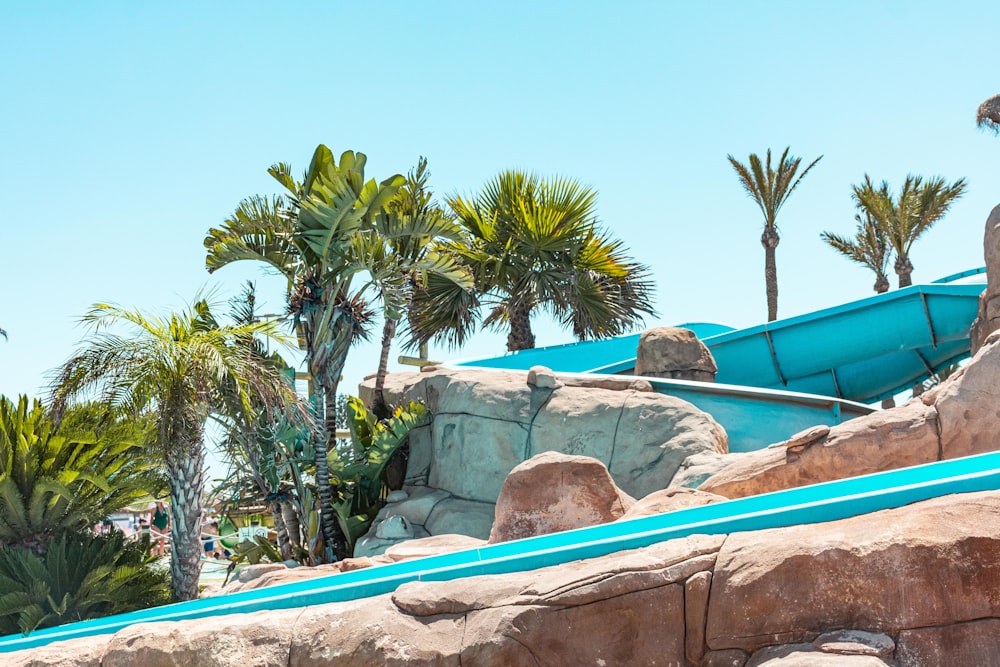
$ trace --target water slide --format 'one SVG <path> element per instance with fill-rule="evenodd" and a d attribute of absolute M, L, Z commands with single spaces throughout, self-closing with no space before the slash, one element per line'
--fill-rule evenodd
<path fill-rule="evenodd" d="M 819 424 L 833 425 L 874 410 L 867 405 L 898 393 L 969 355 L 969 328 L 976 315 L 979 295 L 985 287 L 984 267 L 818 311 L 738 330 L 719 324 L 697 322 L 677 325 L 692 330 L 711 351 L 718 367 L 716 384 L 647 378 L 658 392 L 677 396 L 712 414 L 729 434 L 731 452 L 751 451 L 785 439 L 803 428 Z M 603 340 L 545 347 L 492 357 L 453 362 L 452 367 L 526 370 L 539 364 L 561 373 L 633 374 L 639 334 Z"/>
<path fill-rule="evenodd" d="M 364 598 L 393 591 L 402 584 L 415 581 L 445 581 L 472 576 L 525 571 L 641 547 L 694 534 L 724 534 L 840 519 L 905 505 L 948 494 L 1000 489 L 1000 451 L 986 454 L 950 460 L 679 510 L 674 512 L 486 546 L 475 549 L 412 560 L 219 597 L 201 599 L 36 631 L 27 637 L 9 636 L 0 638 L 0 653 L 42 646 L 55 641 L 112 633 L 137 622 L 189 620 L 219 615 L 299 607 Z"/>
<path fill-rule="evenodd" d="M 471 576 L 525 571 L 645 546 L 693 534 L 721 534 L 840 519 L 904 505 L 942 495 L 1000 489 L 1000 451 L 744 498 L 647 517 L 548 535 L 223 596 L 192 601 L 39 630 L 28 636 L 0 637 L 0 653 L 45 645 L 55 641 L 111 633 L 138 622 L 172 621 L 353 600 L 389 592 L 410 581 L 444 581 Z M 720 325 L 690 324 L 715 354 L 722 379 L 751 379 L 758 387 L 651 379 L 658 391 L 696 397 L 697 401 L 717 403 L 711 411 L 724 426 L 735 420 L 758 422 L 786 407 L 793 418 L 798 407 L 839 420 L 871 409 L 847 399 L 876 399 L 968 354 L 968 327 L 975 315 L 976 301 L 983 287 L 978 270 L 805 315 L 737 331 Z M 491 368 L 527 368 L 540 363 L 561 372 L 623 372 L 634 366 L 636 336 L 536 350 L 458 365 Z M 783 389 L 833 388 L 834 396 L 822 396 Z M 894 373 L 888 379 L 867 376 L 883 372 Z"/>

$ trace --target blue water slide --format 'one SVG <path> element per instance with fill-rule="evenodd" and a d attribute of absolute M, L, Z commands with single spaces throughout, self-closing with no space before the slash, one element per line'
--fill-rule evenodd
<path fill-rule="evenodd" d="M 646 517 L 492 545 L 223 596 L 196 600 L 40 630 L 28 636 L 0 637 L 0 653 L 36 647 L 62 640 L 112 633 L 139 622 L 188 620 L 227 614 L 290 608 L 358 599 L 391 592 L 404 583 L 415 581 L 447 581 L 470 576 L 526 571 L 609 554 L 695 534 L 722 534 L 836 520 L 900 506 L 948 494 L 1000 489 L 1000 451 L 743 498 Z"/>

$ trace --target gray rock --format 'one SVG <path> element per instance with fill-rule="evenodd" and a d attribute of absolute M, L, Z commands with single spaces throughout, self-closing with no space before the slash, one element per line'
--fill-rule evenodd
<path fill-rule="evenodd" d="M 453 534 L 460 534 L 485 540 L 489 538 L 494 516 L 494 504 L 454 498 L 450 498 L 441 501 L 434 508 L 425 525 L 430 535 Z"/>
<path fill-rule="evenodd" d="M 376 537 L 383 540 L 402 539 L 409 539 L 414 537 L 414 530 L 410 522 L 401 516 L 391 514 L 380 522 L 376 530 Z"/>

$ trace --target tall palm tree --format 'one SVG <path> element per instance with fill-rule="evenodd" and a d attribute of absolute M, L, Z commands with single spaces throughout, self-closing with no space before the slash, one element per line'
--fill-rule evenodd
<path fill-rule="evenodd" d="M 814 160 L 799 174 L 801 158 L 789 155 L 790 147 L 786 147 L 774 169 L 771 165 L 771 149 L 767 151 L 765 164 L 756 154 L 750 154 L 747 166 L 735 159 L 730 153 L 727 157 L 738 177 L 743 188 L 759 207 L 764 218 L 764 229 L 761 236 L 761 243 L 765 251 L 765 280 L 768 316 L 768 321 L 777 320 L 777 307 L 778 289 L 776 263 L 776 248 L 781 240 L 776 223 L 776 217 L 780 209 L 808 172 L 822 159 L 822 155 Z"/>
<path fill-rule="evenodd" d="M 447 316 L 447 312 L 453 312 L 456 305 L 474 298 L 471 294 L 472 280 L 468 273 L 463 281 L 454 277 L 432 281 L 431 276 L 437 272 L 427 269 L 425 261 L 432 253 L 438 252 L 436 243 L 461 240 L 461 226 L 435 200 L 427 185 L 430 174 L 426 158 L 420 157 L 417 166 L 409 172 L 404 183 L 379 217 L 380 226 L 385 229 L 397 229 L 401 233 L 386 236 L 386 253 L 408 267 L 405 281 L 408 315 L 413 314 L 413 293 L 419 290 L 424 299 L 433 299 L 450 304 L 438 317 Z M 391 344 L 396 335 L 399 320 L 385 312 L 381 352 L 374 384 L 375 403 L 374 412 L 380 419 L 389 417 L 383 397 L 384 382 L 387 375 Z M 414 346 L 415 340 L 412 336 L 406 347 Z M 441 331 L 434 331 L 432 337 L 441 337 Z M 417 345 L 427 341 L 416 341 Z"/>
<path fill-rule="evenodd" d="M 920 176 L 908 175 L 898 195 L 893 197 L 888 183 L 884 180 L 877 188 L 866 173 L 863 184 L 852 186 L 853 197 L 858 207 L 862 209 L 876 222 L 896 256 L 894 269 L 898 277 L 898 287 L 905 287 L 912 284 L 911 274 L 914 268 L 909 255 L 914 242 L 944 216 L 952 204 L 963 195 L 967 184 L 963 178 L 949 185 L 942 177 L 934 177 L 926 181 Z"/>
<path fill-rule="evenodd" d="M 996 95 L 984 101 L 978 108 L 976 117 L 977 125 L 981 128 L 992 130 L 996 134 L 1000 134 L 1000 95 Z"/>
<path fill-rule="evenodd" d="M 96 304 L 83 320 L 92 330 L 83 347 L 60 369 L 52 390 L 55 405 L 62 406 L 72 397 L 97 391 L 103 402 L 128 414 L 138 414 L 155 407 L 156 434 L 154 442 L 163 455 L 170 494 L 172 527 L 171 582 L 174 594 L 180 601 L 197 598 L 200 567 L 201 502 L 204 489 L 204 425 L 211 411 L 224 405 L 223 396 L 234 393 L 240 397 L 239 408 L 251 416 L 258 399 L 270 406 L 287 405 L 295 401 L 293 392 L 270 367 L 260 363 L 239 341 L 260 334 L 287 345 L 273 322 L 224 326 L 216 322 L 205 299 L 198 299 L 193 306 L 163 318 L 106 304 Z M 131 329 L 131 335 L 122 335 L 106 330 L 119 324 Z"/>
<path fill-rule="evenodd" d="M 580 340 L 618 335 L 641 325 L 644 315 L 654 314 L 652 303 L 653 286 L 647 267 L 630 258 L 621 242 L 612 238 L 596 218 L 596 191 L 573 180 L 560 178 L 544 179 L 532 173 L 511 170 L 500 173 L 472 200 L 457 196 L 447 199 L 467 237 L 460 243 L 449 243 L 446 248 L 471 269 L 479 296 L 491 309 L 483 325 L 508 332 L 507 346 L 509 351 L 533 348 L 536 342 L 531 326 L 531 315 L 539 308 L 549 311 Z M 414 326 L 418 337 L 430 329 L 451 330 L 454 340 L 460 340 L 476 322 L 468 313 L 479 308 L 478 299 L 461 304 L 466 313 L 448 312 L 443 317 L 426 303 L 416 304 L 423 320 Z"/>
<path fill-rule="evenodd" d="M 306 362 L 312 379 L 315 405 L 319 414 L 315 451 L 317 492 L 320 501 L 322 530 L 329 559 L 346 557 L 346 542 L 335 517 L 327 456 L 336 434 L 337 390 L 350 347 L 368 334 L 372 317 L 371 298 L 379 299 L 387 316 L 398 320 L 406 306 L 408 261 L 386 251 L 386 239 L 413 236 L 395 216 L 380 215 L 405 181 L 399 174 L 379 183 L 364 178 L 366 155 L 346 150 L 338 162 L 328 147 L 319 145 L 302 182 L 296 181 L 287 162 L 274 165 L 267 171 L 286 188 L 286 194 L 270 198 L 255 195 L 243 201 L 221 228 L 212 228 L 206 240 L 208 270 L 212 272 L 232 262 L 243 260 L 264 261 L 280 271 L 288 280 L 288 306 L 296 327 L 305 339 Z M 431 252 L 417 264 L 445 280 L 468 283 L 468 278 L 450 257 Z"/>
<path fill-rule="evenodd" d="M 864 210 L 854 215 L 857 226 L 854 238 L 852 238 L 825 231 L 821 233 L 822 240 L 850 260 L 867 267 L 876 273 L 876 281 L 873 287 L 874 291 L 880 294 L 889 290 L 890 285 L 886 274 L 891 255 L 886 236 L 871 215 Z"/>

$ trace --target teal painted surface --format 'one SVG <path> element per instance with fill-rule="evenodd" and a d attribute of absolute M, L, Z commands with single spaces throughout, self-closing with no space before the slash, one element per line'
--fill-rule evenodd
<path fill-rule="evenodd" d="M 1000 489 L 1000 452 L 990 453 L 760 495 L 658 515 L 489 546 L 225 596 L 176 604 L 38 631 L 28 637 L 11 636 L 0 638 L 0 653 L 44 645 L 54 641 L 111 633 L 138 622 L 194 619 L 217 615 L 299 607 L 362 598 L 389 592 L 408 581 L 446 581 L 469 576 L 525 571 L 637 548 L 693 534 L 721 534 L 835 520 L 895 507 L 948 494 Z"/>
<path fill-rule="evenodd" d="M 984 289 L 982 269 L 975 269 L 943 278 L 941 282 L 910 287 L 802 315 L 744 329 L 715 333 L 707 329 L 695 331 L 714 355 L 718 368 L 717 383 L 786 390 L 842 398 L 861 403 L 870 403 L 894 395 L 944 367 L 969 356 L 969 329 L 976 314 L 979 293 Z M 561 372 L 628 373 L 633 369 L 639 334 L 609 340 L 543 348 L 497 357 L 459 362 L 455 365 L 527 370 L 533 365 L 543 365 Z"/>

